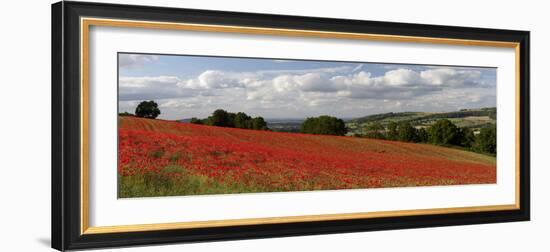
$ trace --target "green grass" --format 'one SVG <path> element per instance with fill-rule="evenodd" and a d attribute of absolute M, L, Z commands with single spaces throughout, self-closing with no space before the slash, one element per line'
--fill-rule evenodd
<path fill-rule="evenodd" d="M 118 181 L 119 185 L 118 196 L 120 198 L 141 197 L 164 196 L 184 195 L 213 194 L 225 193 L 237 189 L 232 185 L 216 181 L 206 176 L 189 173 L 179 166 L 169 166 L 164 168 L 161 172 L 157 173 L 152 172 L 143 174 L 138 174 L 131 176 L 119 176 Z M 179 177 L 171 176 L 173 174 L 182 174 Z"/>
<path fill-rule="evenodd" d="M 179 166 L 172 165 L 165 167 L 160 173 L 151 172 L 143 174 L 138 174 L 130 176 L 118 176 L 118 198 L 149 197 L 170 196 L 193 195 L 219 194 L 242 193 L 247 193 L 273 191 L 278 191 L 256 184 L 246 184 L 234 182 L 230 174 L 226 175 L 221 181 L 210 178 L 208 176 L 192 173 Z M 173 174 L 178 174 L 181 176 L 173 176 Z M 282 187 L 280 191 L 286 191 Z"/>
<path fill-rule="evenodd" d="M 128 176 L 118 176 L 118 198 L 152 197 L 171 196 L 194 195 L 222 194 L 245 193 L 272 192 L 277 192 L 315 190 L 322 189 L 317 182 L 323 180 L 325 175 L 321 173 L 317 178 L 307 181 L 292 182 L 282 174 L 276 175 L 270 175 L 270 177 L 260 178 L 259 181 L 247 181 L 246 183 L 234 181 L 230 172 L 222 177 L 218 176 L 216 180 L 207 176 L 190 172 L 179 166 L 174 165 L 165 167 L 162 171 L 157 173 L 153 172 Z M 341 182 L 336 180 L 328 187 L 339 188 Z M 269 184 L 261 183 L 262 180 L 269 181 L 281 181 L 277 184 Z M 173 176 L 173 174 L 180 174 L 180 176 Z"/>

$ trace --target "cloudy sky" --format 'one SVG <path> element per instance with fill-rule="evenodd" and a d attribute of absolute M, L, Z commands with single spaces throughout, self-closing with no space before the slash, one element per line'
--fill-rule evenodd
<path fill-rule="evenodd" d="M 211 114 L 215 109 L 222 108 L 232 112 L 241 111 L 253 116 L 262 116 L 269 119 L 282 118 L 302 118 L 310 116 L 329 115 L 345 118 L 357 117 L 378 113 L 410 111 L 441 112 L 467 108 L 496 107 L 496 68 L 490 68 L 367 63 L 239 58 L 166 55 L 131 54 L 119 53 L 119 112 L 134 112 L 138 103 L 144 100 L 154 100 L 158 103 L 162 113 L 158 118 L 169 119 L 181 119 L 195 117 L 204 118 Z"/>

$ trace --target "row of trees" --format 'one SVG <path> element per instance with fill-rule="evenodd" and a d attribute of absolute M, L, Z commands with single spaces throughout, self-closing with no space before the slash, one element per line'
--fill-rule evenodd
<path fill-rule="evenodd" d="M 446 146 L 458 146 L 478 152 L 496 154 L 496 126 L 482 128 L 479 134 L 475 135 L 471 129 L 467 128 L 460 128 L 455 125 L 448 119 L 441 119 L 429 127 L 416 129 L 408 121 L 396 122 L 392 122 L 388 123 L 387 128 L 377 122 L 370 124 L 366 129 L 365 137 L 380 139 L 393 140 L 408 142 L 420 142 Z"/>
<path fill-rule="evenodd" d="M 212 114 L 212 115 L 205 119 L 200 119 L 195 117 L 191 118 L 191 123 L 197 124 L 201 124 L 215 126 L 226 127 L 247 129 L 260 130 L 268 130 L 267 124 L 263 117 L 252 117 L 243 112 L 234 113 L 228 112 L 222 109 L 216 109 Z"/>
<path fill-rule="evenodd" d="M 261 117 L 252 118 L 252 117 L 242 112 L 234 113 L 228 112 L 222 109 L 217 109 L 212 114 L 212 115 L 205 119 L 200 119 L 193 117 L 190 122 L 196 124 L 201 124 L 215 126 L 249 129 L 260 130 L 268 130 L 266 121 Z M 143 101 L 139 103 L 135 110 L 135 115 L 127 112 L 119 113 L 120 116 L 133 116 L 152 119 L 157 118 L 161 113 L 157 103 L 151 100 L 152 101 Z"/>

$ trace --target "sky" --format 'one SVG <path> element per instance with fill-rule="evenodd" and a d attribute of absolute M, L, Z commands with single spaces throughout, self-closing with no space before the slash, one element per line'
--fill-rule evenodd
<path fill-rule="evenodd" d="M 373 63 L 251 58 L 119 53 L 119 112 L 133 112 L 140 101 L 153 100 L 159 104 L 162 119 L 187 119 L 192 117 L 205 118 L 215 110 L 220 108 L 232 112 L 244 112 L 252 116 L 261 116 L 267 119 L 298 119 L 322 115 L 329 115 L 347 119 L 378 113 L 413 111 L 432 112 L 455 111 L 461 109 L 487 107 L 496 107 L 496 68 Z"/>

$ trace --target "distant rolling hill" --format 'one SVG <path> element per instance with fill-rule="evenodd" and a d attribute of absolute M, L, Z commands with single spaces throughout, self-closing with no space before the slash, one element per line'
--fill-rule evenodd
<path fill-rule="evenodd" d="M 360 133 L 367 125 L 375 123 L 379 123 L 385 126 L 391 122 L 396 122 L 407 121 L 417 128 L 426 127 L 430 126 L 439 119 L 447 119 L 451 121 L 459 127 L 470 128 L 474 130 L 489 126 L 496 123 L 496 114 L 497 112 L 495 107 L 489 107 L 491 108 L 468 109 L 458 110 L 460 111 L 433 113 L 427 112 L 405 112 L 376 114 L 357 118 L 346 121 L 346 126 L 350 129 L 351 133 Z"/>

